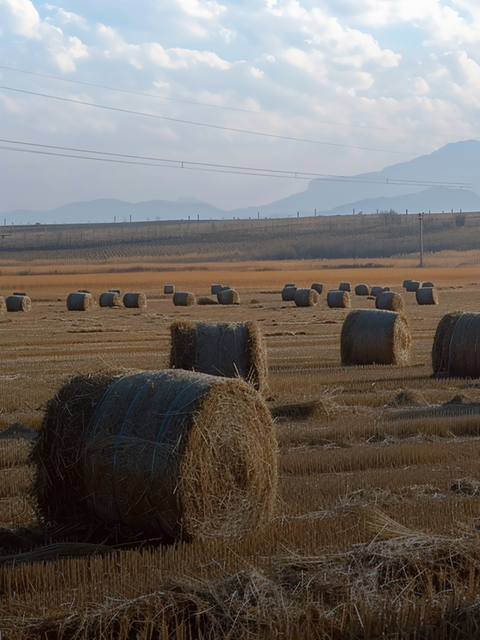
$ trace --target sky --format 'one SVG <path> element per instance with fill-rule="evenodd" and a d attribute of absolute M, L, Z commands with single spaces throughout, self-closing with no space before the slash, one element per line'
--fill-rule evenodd
<path fill-rule="evenodd" d="M 146 0 L 140 3 L 129 0 L 58 0 L 55 4 L 26 0 L 0 0 L 0 213 L 22 208 L 46 210 L 71 202 L 113 197 L 131 202 L 195 197 L 224 209 L 265 204 L 305 189 L 312 174 L 351 175 L 377 170 L 433 151 L 450 142 L 480 138 L 480 2 L 473 0 Z"/>

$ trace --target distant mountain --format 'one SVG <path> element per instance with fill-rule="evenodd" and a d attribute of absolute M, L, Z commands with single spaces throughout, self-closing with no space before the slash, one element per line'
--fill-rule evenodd
<path fill-rule="evenodd" d="M 174 201 L 158 200 L 133 203 L 110 199 L 71 203 L 50 211 L 18 210 L 2 214 L 6 224 L 110 222 L 129 222 L 131 217 L 132 221 L 193 219 L 224 219 L 256 217 L 259 213 L 262 217 L 293 216 L 298 212 L 302 215 L 324 214 L 351 213 L 355 207 L 356 212 L 373 213 L 377 210 L 418 211 L 480 210 L 480 198 L 474 190 L 480 191 L 480 141 L 470 140 L 448 144 L 432 153 L 387 167 L 381 171 L 332 180 L 319 179 L 310 181 L 306 190 L 267 205 L 225 211 L 219 208 L 192 197 L 182 197 Z M 449 188 L 453 183 L 469 183 L 466 189 Z"/>

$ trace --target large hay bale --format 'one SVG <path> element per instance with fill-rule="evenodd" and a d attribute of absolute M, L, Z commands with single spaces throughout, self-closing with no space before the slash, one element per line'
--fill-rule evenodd
<path fill-rule="evenodd" d="M 147 306 L 147 298 L 145 294 L 141 292 L 128 292 L 123 297 L 123 303 L 126 308 L 134 308 L 145 309 Z"/>
<path fill-rule="evenodd" d="M 296 287 L 295 283 L 287 283 L 283 286 L 286 287 Z"/>
<path fill-rule="evenodd" d="M 211 287 L 211 294 L 213 295 L 217 295 L 222 289 L 223 291 L 223 285 L 219 284 L 212 284 Z"/>
<path fill-rule="evenodd" d="M 317 291 L 313 289 L 301 288 L 296 288 L 294 296 L 294 301 L 297 307 L 306 307 L 317 306 L 319 299 L 319 295 Z"/>
<path fill-rule="evenodd" d="M 92 294 L 88 293 L 80 292 L 73 292 L 68 295 L 67 300 L 67 309 L 70 311 L 87 311 L 93 309 L 95 306 L 95 300 Z"/>
<path fill-rule="evenodd" d="M 201 306 L 215 305 L 219 304 L 217 299 L 214 299 L 207 296 L 202 296 L 197 299 L 197 304 Z"/>
<path fill-rule="evenodd" d="M 370 291 L 370 295 L 374 297 L 376 297 L 382 293 L 383 291 L 383 287 L 379 286 L 372 286 Z"/>
<path fill-rule="evenodd" d="M 6 308 L 7 312 L 27 312 L 31 310 L 31 300 L 28 296 L 24 295 L 9 295 L 5 299 Z"/>
<path fill-rule="evenodd" d="M 120 297 L 121 293 L 121 290 L 119 289 L 109 289 L 108 292 L 112 292 L 118 294 Z"/>
<path fill-rule="evenodd" d="M 349 282 L 341 282 L 339 285 L 338 290 L 343 291 L 351 292 L 351 283 Z"/>
<path fill-rule="evenodd" d="M 423 282 L 421 286 L 423 288 L 433 288 L 435 286 L 432 282 L 428 281 L 424 282 Z"/>
<path fill-rule="evenodd" d="M 322 294 L 324 288 L 322 283 L 314 283 L 311 285 L 311 289 L 315 290 L 318 294 Z"/>
<path fill-rule="evenodd" d="M 238 305 L 241 301 L 240 296 L 237 291 L 233 289 L 228 288 L 221 291 L 217 294 L 217 299 L 220 304 L 225 305 L 233 305 L 231 304 Z"/>
<path fill-rule="evenodd" d="M 212 375 L 227 377 L 241 377 L 248 381 L 254 388 L 260 391 L 266 390 L 268 372 L 267 365 L 266 346 L 257 322 L 213 323 L 179 321 L 173 323 L 170 328 L 171 334 L 170 368 L 192 370 Z"/>
<path fill-rule="evenodd" d="M 391 291 L 384 291 L 377 296 L 375 300 L 375 308 L 382 310 L 388 310 L 392 311 L 401 312 L 405 311 L 405 305 L 403 297 L 401 295 Z"/>
<path fill-rule="evenodd" d="M 436 289 L 432 287 L 421 287 L 416 290 L 416 300 L 419 305 L 433 305 L 438 304 L 438 297 Z"/>
<path fill-rule="evenodd" d="M 196 304 L 196 299 L 194 294 L 190 292 L 180 292 L 176 291 L 174 294 L 172 299 L 175 306 L 191 306 Z"/>
<path fill-rule="evenodd" d="M 350 294 L 346 291 L 336 290 L 332 290 L 327 292 L 327 304 L 329 308 L 351 308 L 351 303 Z"/>
<path fill-rule="evenodd" d="M 120 296 L 117 292 L 113 291 L 109 291 L 101 294 L 99 298 L 99 306 L 103 308 L 106 307 L 120 307 L 122 303 Z"/>
<path fill-rule="evenodd" d="M 355 287 L 354 291 L 357 296 L 368 296 L 369 294 L 369 289 L 368 285 L 364 284 L 357 284 Z"/>
<path fill-rule="evenodd" d="M 410 280 L 406 285 L 405 289 L 409 292 L 416 292 L 417 290 L 420 286 L 420 282 L 416 280 Z"/>
<path fill-rule="evenodd" d="M 103 375 L 73 377 L 48 403 L 45 417 L 30 460 L 37 466 L 33 492 L 40 518 L 47 522 L 68 528 L 88 528 L 90 534 L 97 528 L 99 537 L 107 531 L 111 537 L 123 540 L 153 537 L 165 541 L 198 537 L 237 536 L 254 531 L 271 518 L 276 497 L 277 477 L 277 446 L 274 427 L 267 406 L 259 394 L 243 380 L 221 378 L 193 372 L 165 370 L 118 377 Z"/>
<path fill-rule="evenodd" d="M 174 294 L 175 292 L 175 285 L 171 284 L 165 284 L 164 287 L 164 294 Z"/>
<path fill-rule="evenodd" d="M 5 313 L 7 309 L 5 300 L 3 296 L 0 296 L 0 314 L 1 314 Z"/>
<path fill-rule="evenodd" d="M 381 310 L 358 309 L 350 312 L 344 321 L 341 334 L 341 357 L 343 365 L 358 365 L 383 364 L 406 365 L 408 362 L 411 343 L 411 334 L 408 319 L 403 315 L 393 311 Z"/>
<path fill-rule="evenodd" d="M 402 284 L 403 288 L 407 289 L 406 288 L 407 284 L 412 281 L 410 280 L 412 279 L 405 279 Z"/>
<path fill-rule="evenodd" d="M 295 296 L 296 286 L 294 285 L 287 285 L 283 288 L 282 293 L 282 301 L 293 301 Z"/>
<path fill-rule="evenodd" d="M 432 363 L 434 375 L 438 377 L 467 377 L 476 378 L 480 377 L 480 313 L 455 311 L 444 315 L 437 326 L 432 349 Z"/>

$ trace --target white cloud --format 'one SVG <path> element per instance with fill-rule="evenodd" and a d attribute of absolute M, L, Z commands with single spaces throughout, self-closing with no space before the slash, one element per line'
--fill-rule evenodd
<path fill-rule="evenodd" d="M 176 48 L 164 49 L 159 43 L 153 43 L 148 46 L 147 52 L 149 59 L 157 65 L 165 68 L 174 69 L 184 68 L 185 69 L 197 66 L 199 64 L 204 64 L 210 67 L 225 70 L 230 67 L 230 63 L 222 59 L 214 52 L 206 51 L 202 52 L 195 50 Z"/>
<path fill-rule="evenodd" d="M 226 11 L 226 7 L 217 3 L 215 0 L 209 0 L 202 2 L 198 0 L 177 0 L 177 2 L 184 12 L 193 17 L 204 18 L 209 19 L 220 15 Z"/>
<path fill-rule="evenodd" d="M 40 23 L 40 17 L 33 3 L 29 0 L 1 0 L 0 5 L 0 22 L 14 33 L 25 36 L 27 38 L 31 38 L 40 39 L 37 29 Z"/>
<path fill-rule="evenodd" d="M 61 70 L 67 73 L 75 71 L 75 61 L 81 58 L 89 58 L 88 48 L 75 36 L 70 36 L 66 42 L 65 39 L 57 38 L 59 39 L 51 38 L 49 49 Z"/>
<path fill-rule="evenodd" d="M 258 78 L 263 78 L 264 74 L 264 72 L 259 69 L 252 66 L 250 69 L 251 74 L 255 77 Z"/>

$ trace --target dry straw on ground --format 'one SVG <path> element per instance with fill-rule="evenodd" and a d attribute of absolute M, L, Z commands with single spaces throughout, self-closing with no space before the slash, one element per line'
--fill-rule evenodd
<path fill-rule="evenodd" d="M 293 301 L 294 299 L 296 289 L 295 285 L 292 285 L 288 284 L 290 285 L 285 285 L 285 286 L 282 291 L 282 301 Z"/>
<path fill-rule="evenodd" d="M 405 305 L 403 297 L 401 295 L 391 291 L 384 291 L 376 297 L 375 301 L 375 305 L 377 309 L 394 311 L 401 312 L 405 311 Z"/>
<path fill-rule="evenodd" d="M 171 284 L 165 284 L 164 287 L 164 294 L 174 294 L 175 292 L 175 285 Z"/>
<path fill-rule="evenodd" d="M 221 291 L 217 294 L 217 298 L 219 303 L 225 305 L 240 304 L 241 302 L 240 296 L 236 290 L 229 288 Z"/>
<path fill-rule="evenodd" d="M 145 309 L 147 306 L 147 298 L 145 294 L 141 292 L 128 292 L 123 297 L 123 303 L 126 308 L 134 308 Z"/>
<path fill-rule="evenodd" d="M 332 290 L 327 292 L 327 304 L 329 308 L 351 308 L 351 303 L 350 294 L 346 291 L 338 290 Z"/>
<path fill-rule="evenodd" d="M 434 376 L 457 377 L 467 377 L 476 378 L 480 377 L 480 313 L 455 311 L 444 315 L 437 326 L 432 349 L 432 362 Z"/>
<path fill-rule="evenodd" d="M 7 309 L 5 299 L 3 296 L 0 296 L 0 314 L 1 314 L 5 313 Z"/>
<path fill-rule="evenodd" d="M 342 364 L 349 365 L 386 364 L 403 365 L 408 363 L 411 340 L 411 334 L 408 319 L 403 315 L 392 311 L 378 310 L 363 310 L 350 311 L 344 322 L 341 334 L 341 354 Z"/>
<path fill-rule="evenodd" d="M 70 311 L 87 311 L 93 309 L 95 306 L 95 300 L 92 294 L 78 291 L 70 293 L 67 298 L 67 309 Z"/>
<path fill-rule="evenodd" d="M 192 370 L 213 375 L 229 377 L 241 377 L 248 381 L 254 388 L 260 391 L 266 391 L 268 372 L 266 346 L 257 322 L 219 323 L 209 323 L 180 321 L 172 324 L 170 328 L 171 334 L 170 368 Z"/>
<path fill-rule="evenodd" d="M 222 378 L 192 372 L 167 370 L 116 377 L 106 375 L 78 376 L 67 382 L 49 402 L 38 440 L 30 459 L 37 467 L 34 491 L 40 516 L 47 522 L 68 527 L 106 527 L 122 541 L 137 537 L 153 537 L 168 540 L 218 536 L 242 536 L 271 520 L 277 489 L 277 446 L 275 432 L 269 410 L 260 395 L 243 380 Z"/>
<path fill-rule="evenodd" d="M 121 298 L 119 294 L 113 291 L 109 291 L 101 294 L 99 298 L 99 306 L 103 308 L 104 307 L 118 307 L 122 305 Z"/>
<path fill-rule="evenodd" d="M 318 294 L 322 294 L 323 290 L 323 284 L 321 283 L 314 283 L 311 285 L 311 289 L 316 290 Z"/>
<path fill-rule="evenodd" d="M 319 299 L 319 295 L 317 291 L 313 289 L 301 288 L 297 288 L 294 295 L 294 301 L 297 307 L 306 307 L 317 306 Z"/>
<path fill-rule="evenodd" d="M 351 292 L 351 283 L 349 282 L 341 282 L 339 285 L 338 290 L 343 291 Z"/>
<path fill-rule="evenodd" d="M 416 290 L 416 300 L 419 305 L 433 305 L 438 304 L 438 295 L 436 289 L 432 287 L 421 287 Z"/>
<path fill-rule="evenodd" d="M 17 295 L 8 296 L 5 300 L 6 308 L 8 312 L 20 312 L 18 311 L 26 312 L 31 310 L 31 300 L 28 296 L 24 295 Z"/>
<path fill-rule="evenodd" d="M 368 296 L 369 294 L 369 289 L 368 285 L 364 284 L 357 284 L 355 287 L 354 291 L 357 296 Z"/>
<path fill-rule="evenodd" d="M 176 306 L 192 306 L 196 304 L 196 299 L 194 294 L 190 292 L 182 292 L 176 291 L 173 296 L 173 304 Z"/>
<path fill-rule="evenodd" d="M 419 281 L 415 280 L 411 280 L 407 282 L 405 287 L 406 291 L 411 292 L 415 292 L 419 288 L 421 283 Z"/>

